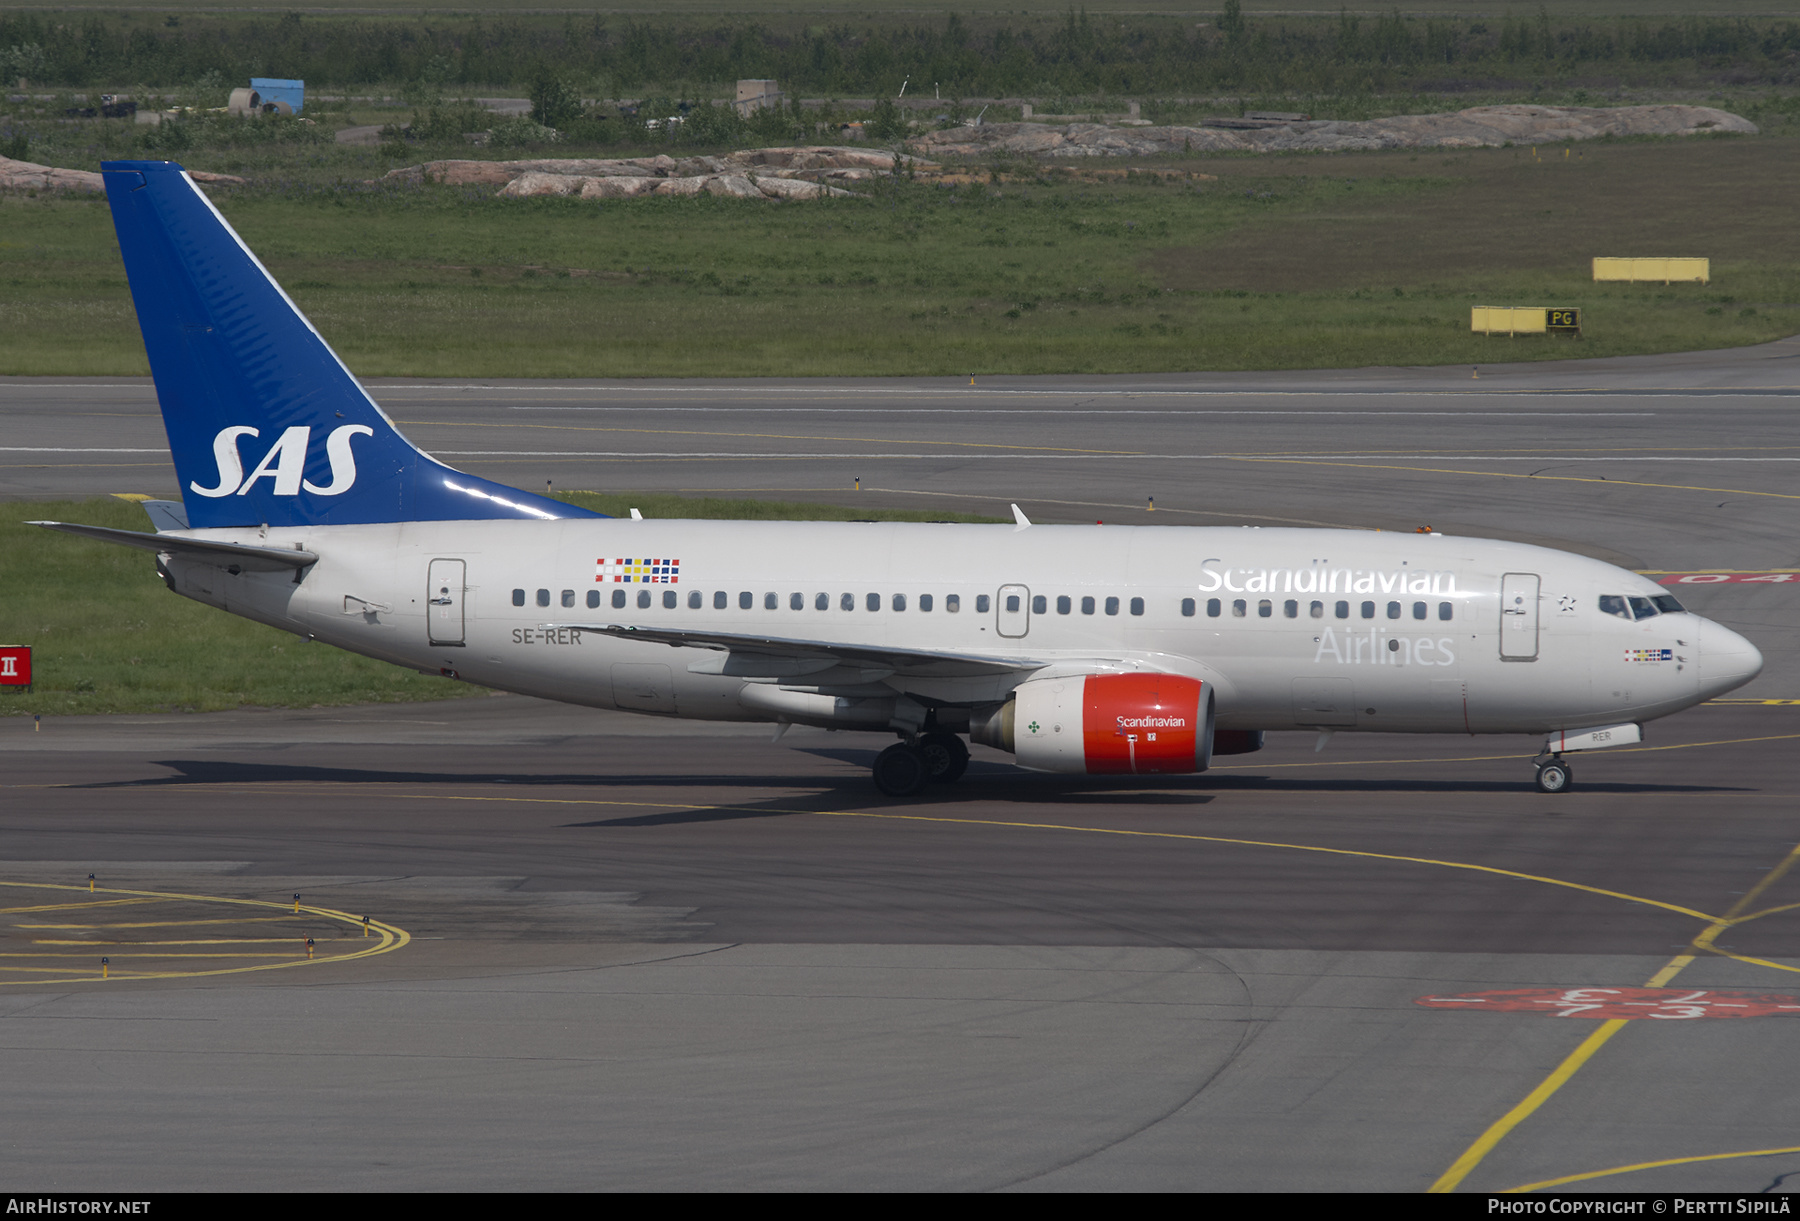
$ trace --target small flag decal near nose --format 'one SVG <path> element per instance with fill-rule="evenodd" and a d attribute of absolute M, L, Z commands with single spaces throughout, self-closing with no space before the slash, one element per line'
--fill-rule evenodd
<path fill-rule="evenodd" d="M 596 583 L 636 583 L 641 584 L 660 583 L 673 584 L 679 582 L 680 560 L 667 558 L 616 558 L 610 562 L 603 557 L 596 560 Z"/>

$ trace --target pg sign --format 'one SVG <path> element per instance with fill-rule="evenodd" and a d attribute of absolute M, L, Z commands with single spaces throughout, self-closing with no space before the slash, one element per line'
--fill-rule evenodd
<path fill-rule="evenodd" d="M 27 646 L 0 646 L 0 687 L 30 688 L 32 682 L 31 648 Z"/>

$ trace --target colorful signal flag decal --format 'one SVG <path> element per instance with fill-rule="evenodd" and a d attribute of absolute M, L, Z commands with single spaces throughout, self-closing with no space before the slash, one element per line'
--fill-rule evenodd
<path fill-rule="evenodd" d="M 610 562 L 603 557 L 596 560 L 596 582 L 652 584 L 657 583 L 675 584 L 679 581 L 680 560 L 665 558 L 617 558 Z"/>
<path fill-rule="evenodd" d="M 1674 660 L 1673 650 L 1668 648 L 1659 649 L 1652 648 L 1648 649 L 1625 649 L 1625 661 L 1630 662 L 1657 662 Z"/>

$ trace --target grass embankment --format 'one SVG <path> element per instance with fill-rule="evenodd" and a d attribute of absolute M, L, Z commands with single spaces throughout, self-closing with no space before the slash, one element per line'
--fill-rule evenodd
<path fill-rule="evenodd" d="M 232 616 L 169 592 L 156 575 L 151 554 L 24 525 L 29 520 L 63 520 L 135 530 L 148 529 L 144 513 L 135 503 L 109 499 L 80 502 L 0 502 L 0 621 L 0 644 L 33 645 L 35 689 L 30 693 L 0 690 L 0 714 L 25 715 L 226 710 L 241 707 L 304 707 L 438 699 L 483 694 L 483 689 L 420 674 L 348 653 Z M 933 520 L 996 521 L 1000 518 L 789 503 L 573 492 L 559 498 L 620 517 L 634 505 L 650 517 L 741 518 L 764 520 Z"/>
<path fill-rule="evenodd" d="M 1158 162 L 1182 175 L 1056 176 L 1016 162 L 989 185 L 879 181 L 863 197 L 781 205 L 711 198 L 610 201 L 493 199 L 490 188 L 334 189 L 272 183 L 218 193 L 221 208 L 357 373 L 368 376 L 575 377 L 1056 373 L 1438 364 L 1626 354 L 1754 344 L 1800 330 L 1800 234 L 1788 215 L 1800 191 L 1800 137 L 1595 142 L 1573 148 L 1404 152 Z M 0 374 L 140 374 L 147 371 L 108 216 L 99 199 L 0 197 Z M 1575 305 L 1584 309 L 1586 341 L 1490 340 L 1467 332 L 1471 304 Z M 1593 285 L 1587 260 L 1598 255 L 1704 254 L 1714 260 L 1711 286 Z"/>

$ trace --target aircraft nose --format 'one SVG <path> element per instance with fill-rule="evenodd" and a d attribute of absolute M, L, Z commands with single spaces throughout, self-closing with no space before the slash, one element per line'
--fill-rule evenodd
<path fill-rule="evenodd" d="M 1701 634 L 1700 684 L 1709 695 L 1718 695 L 1746 684 L 1760 673 L 1764 663 L 1763 656 L 1756 646 L 1737 632 L 1709 620 L 1705 622 Z"/>

